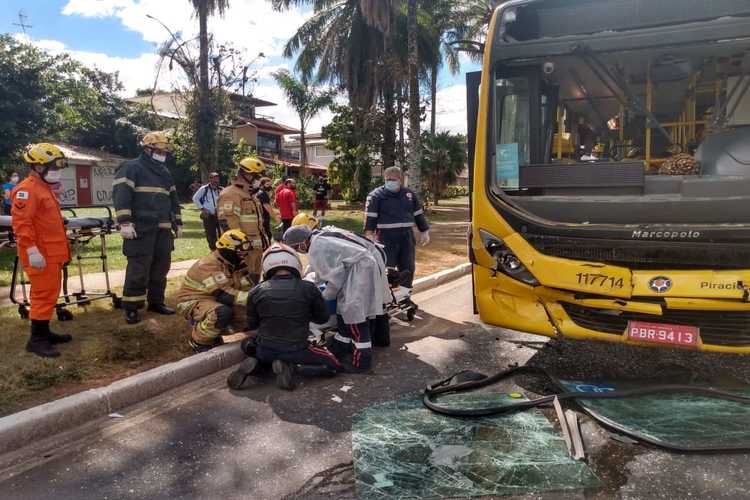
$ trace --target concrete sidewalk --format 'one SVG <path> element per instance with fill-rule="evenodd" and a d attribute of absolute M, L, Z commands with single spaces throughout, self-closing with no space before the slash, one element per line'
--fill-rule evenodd
<path fill-rule="evenodd" d="M 84 283 L 85 287 L 88 292 L 102 291 L 106 290 L 106 282 L 104 272 L 98 273 L 88 273 L 84 274 Z M 173 262 L 168 277 L 170 278 L 184 275 L 187 271 L 197 259 Z M 124 281 L 125 273 L 125 269 L 109 272 L 111 288 L 121 287 Z M 11 287 L 2 287 L 0 290 L 0 307 L 12 305 L 10 298 Z M 81 290 L 80 281 L 78 274 L 68 278 L 68 287 L 69 293 L 74 293 Z M 16 298 L 20 301 L 23 297 L 22 292 L 19 286 L 16 291 Z M 71 272 L 76 272 L 75 267 L 71 267 Z"/>

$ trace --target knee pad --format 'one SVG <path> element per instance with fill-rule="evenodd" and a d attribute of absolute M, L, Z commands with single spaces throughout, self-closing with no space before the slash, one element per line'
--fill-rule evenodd
<path fill-rule="evenodd" d="M 232 320 L 233 316 L 233 308 L 229 306 L 223 305 L 215 309 L 216 321 L 215 325 L 218 329 L 223 330 L 228 327 Z"/>

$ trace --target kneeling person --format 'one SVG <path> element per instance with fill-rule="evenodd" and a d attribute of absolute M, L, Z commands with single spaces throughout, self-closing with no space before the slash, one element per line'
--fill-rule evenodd
<path fill-rule="evenodd" d="M 314 284 L 301 279 L 301 262 L 295 251 L 286 245 L 274 244 L 263 254 L 262 263 L 263 281 L 250 292 L 247 305 L 248 328 L 257 331 L 254 356 L 245 360 L 229 378 L 227 383 L 234 389 L 240 389 L 250 375 L 255 373 L 259 363 L 271 364 L 280 387 L 289 390 L 295 389 L 297 375 L 318 376 L 333 375 L 343 368 L 335 356 L 327 349 L 311 345 L 308 340 L 310 334 L 309 323 L 322 323 L 328 320 L 329 312 L 321 293 Z M 246 346 L 246 353 L 252 354 Z"/>
<path fill-rule="evenodd" d="M 239 330 L 246 330 L 246 321 L 245 308 L 249 291 L 252 287 L 246 262 L 247 256 L 251 246 L 246 235 L 237 229 L 224 232 L 216 243 L 216 250 L 202 258 L 189 269 L 177 294 L 178 304 L 177 311 L 194 324 L 189 342 L 196 352 L 206 351 L 222 343 L 221 335 L 227 332 L 230 325 Z"/>

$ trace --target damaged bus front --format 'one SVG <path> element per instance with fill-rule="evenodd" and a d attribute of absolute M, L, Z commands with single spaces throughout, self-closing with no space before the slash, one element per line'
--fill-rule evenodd
<path fill-rule="evenodd" d="M 750 2 L 741 0 L 515 0 L 499 6 L 489 27 L 481 78 L 467 77 L 470 114 L 469 134 L 472 148 L 472 221 L 470 243 L 476 305 L 484 322 L 543 335 L 732 352 L 750 352 L 750 29 Z"/>

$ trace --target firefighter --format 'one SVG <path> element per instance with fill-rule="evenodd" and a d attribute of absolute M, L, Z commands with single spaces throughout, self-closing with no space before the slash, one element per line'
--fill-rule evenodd
<path fill-rule="evenodd" d="M 127 323 L 134 324 L 141 321 L 140 311 L 147 299 L 149 311 L 164 315 L 175 314 L 174 310 L 164 305 L 166 280 L 171 263 L 171 253 L 174 249 L 174 238 L 179 238 L 183 232 L 179 201 L 172 176 L 166 166 L 167 159 L 172 150 L 168 136 L 164 131 L 147 132 L 142 141 L 143 151 L 139 158 L 124 162 L 117 171 L 113 183 L 113 196 L 117 222 L 123 239 L 123 254 L 128 258 L 122 299 Z"/>
<path fill-rule="evenodd" d="M 188 319 L 193 326 L 189 343 L 196 352 L 203 352 L 222 344 L 221 335 L 226 333 L 231 324 L 235 331 L 246 330 L 246 308 L 248 292 L 252 286 L 247 274 L 246 258 L 250 247 L 248 239 L 241 230 L 227 230 L 217 241 L 215 251 L 199 260 L 189 269 L 177 294 L 177 311 Z"/>
<path fill-rule="evenodd" d="M 301 279 L 301 261 L 295 251 L 286 245 L 276 243 L 270 247 L 261 258 L 264 281 L 250 292 L 247 310 L 249 328 L 258 331 L 255 342 L 243 342 L 243 349 L 249 356 L 228 379 L 228 385 L 234 389 L 241 389 L 249 376 L 256 374 L 259 369 L 259 362 L 271 366 L 277 377 L 277 386 L 290 391 L 295 388 L 297 375 L 318 376 L 331 376 L 342 370 L 342 365 L 327 348 L 311 345 L 308 340 L 310 322 L 323 322 L 328 319 L 329 311 L 318 288 L 312 283 Z"/>
<path fill-rule="evenodd" d="M 385 246 L 388 267 L 396 267 L 400 274 L 399 284 L 400 288 L 397 293 L 399 299 L 410 294 L 415 270 L 415 240 L 413 230 L 415 224 L 420 232 L 420 243 L 424 246 L 430 243 L 429 226 L 420 202 L 414 192 L 402 186 L 402 175 L 399 167 L 389 167 L 384 171 L 385 184 L 371 192 L 367 197 L 365 215 L 365 235 L 375 239 Z"/>
<path fill-rule="evenodd" d="M 68 166 L 64 154 L 56 145 L 45 143 L 29 145 L 23 155 L 23 159 L 30 167 L 30 175 L 11 191 L 12 206 L 11 210 L 13 230 L 16 234 L 18 256 L 31 283 L 30 302 L 31 335 L 26 347 L 27 351 L 42 357 L 56 357 L 60 354 L 53 345 L 72 341 L 72 337 L 51 332 L 49 324 L 60 292 L 62 267 L 70 260 L 70 252 L 65 228 L 58 201 L 50 186 L 60 181 L 62 169 Z"/>
<path fill-rule="evenodd" d="M 223 232 L 232 229 L 239 229 L 246 235 L 250 245 L 250 250 L 247 257 L 248 271 L 251 280 L 256 284 L 260 281 L 262 252 L 270 245 L 262 228 L 262 209 L 255 195 L 260 187 L 260 180 L 264 173 L 265 166 L 262 161 L 254 157 L 247 157 L 239 162 L 237 176 L 231 185 L 223 189 L 219 197 L 217 210 L 220 226 Z"/>

